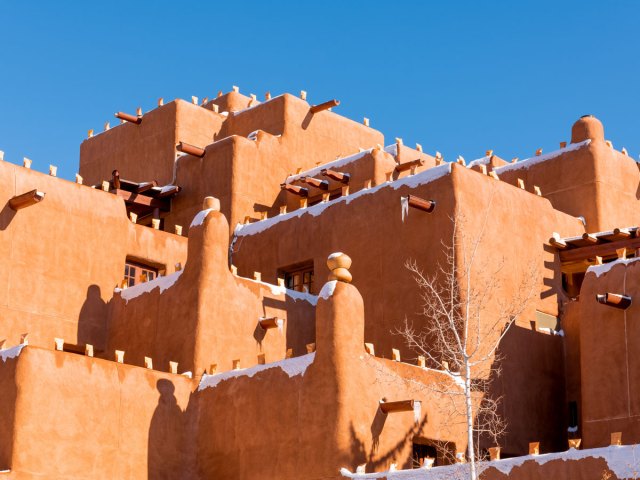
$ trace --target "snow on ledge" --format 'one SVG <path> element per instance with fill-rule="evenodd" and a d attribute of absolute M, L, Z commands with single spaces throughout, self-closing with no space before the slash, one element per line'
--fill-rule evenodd
<path fill-rule="evenodd" d="M 628 265 L 637 261 L 640 260 L 640 257 L 636 258 L 624 259 L 617 259 L 611 262 L 605 263 L 601 265 L 592 265 L 588 267 L 586 273 L 594 273 L 598 277 L 603 274 L 607 273 L 612 268 L 617 265 L 621 264 Z"/>
<path fill-rule="evenodd" d="M 196 226 L 199 226 L 203 224 L 204 220 L 207 216 L 214 209 L 206 209 L 201 211 L 195 216 L 190 225 L 190 229 Z"/>
<path fill-rule="evenodd" d="M 275 285 L 249 278 L 245 277 L 237 277 L 244 280 L 259 284 L 268 287 L 273 295 L 279 295 L 284 294 L 292 298 L 296 301 L 298 300 L 302 300 L 306 301 L 315 306 L 318 300 L 318 296 L 305 292 L 300 292 L 288 289 L 286 287 Z"/>
<path fill-rule="evenodd" d="M 567 147 L 542 155 L 537 156 L 513 163 L 512 163 L 499 167 L 493 169 L 499 175 L 506 172 L 530 167 L 534 165 L 538 164 L 559 156 L 567 152 L 577 150 L 585 146 L 587 146 L 591 143 L 591 139 L 586 140 L 578 143 L 568 145 Z"/>
<path fill-rule="evenodd" d="M 6 349 L 0 349 L 0 358 L 2 359 L 3 363 L 7 361 L 7 359 L 14 358 L 15 358 L 20 355 L 20 354 L 22 350 L 26 345 L 27 344 L 22 344 Z"/>
<path fill-rule="evenodd" d="M 351 163 L 362 158 L 373 151 L 373 147 L 359 152 L 355 154 L 340 158 L 317 167 L 301 172 L 298 174 L 288 176 L 284 183 L 290 183 L 298 180 L 302 177 L 310 176 L 314 177 L 319 174 L 325 169 L 334 169 Z"/>
<path fill-rule="evenodd" d="M 208 388 L 213 388 L 222 382 L 232 378 L 247 377 L 251 378 L 258 373 L 267 370 L 275 368 L 279 368 L 286 373 L 291 378 L 299 375 L 303 377 L 309 365 L 313 363 L 315 356 L 315 352 L 301 356 L 282 360 L 268 364 L 260 365 L 245 369 L 234 370 L 212 375 L 204 374 L 198 387 L 198 392 Z"/>
<path fill-rule="evenodd" d="M 447 162 L 443 164 L 427 169 L 414 175 L 404 177 L 395 181 L 383 183 L 371 188 L 360 190 L 352 194 L 346 196 L 342 196 L 328 202 L 322 202 L 307 208 L 301 208 L 263 220 L 247 224 L 239 224 L 235 226 L 234 235 L 238 237 L 252 235 L 259 233 L 267 229 L 280 222 L 293 218 L 298 218 L 307 214 L 314 216 L 320 215 L 324 210 L 333 205 L 343 202 L 348 204 L 355 199 L 365 195 L 376 193 L 382 189 L 387 188 L 397 189 L 403 186 L 407 186 L 412 188 L 432 182 L 450 173 L 451 171 L 451 163 Z"/>
<path fill-rule="evenodd" d="M 156 279 L 149 281 L 123 289 L 117 288 L 113 291 L 120 293 L 122 300 L 123 298 L 127 304 L 129 300 L 151 291 L 158 287 L 160 288 L 160 294 L 174 285 L 184 270 L 180 270 L 169 275 L 157 277 Z"/>
<path fill-rule="evenodd" d="M 333 294 L 335 290 L 337 284 L 337 280 L 333 280 L 324 284 L 318 296 L 324 300 L 328 300 Z"/>
<path fill-rule="evenodd" d="M 471 168 L 475 166 L 486 165 L 490 164 L 491 157 L 489 156 L 484 156 L 484 157 L 474 160 L 467 164 L 467 168 Z"/>
<path fill-rule="evenodd" d="M 544 454 L 534 456 L 530 455 L 505 459 L 484 463 L 482 468 L 491 467 L 508 476 L 514 467 L 519 467 L 527 461 L 531 461 L 543 465 L 553 460 L 570 461 L 577 461 L 588 458 L 602 458 L 609 468 L 619 479 L 636 478 L 636 473 L 640 466 L 640 445 L 625 445 L 581 450 L 571 449 L 564 452 Z M 468 473 L 468 464 L 463 464 L 423 469 L 403 470 L 365 474 L 352 473 L 346 467 L 340 470 L 343 477 L 355 479 L 418 480 L 449 480 L 453 478 L 460 478 Z"/>

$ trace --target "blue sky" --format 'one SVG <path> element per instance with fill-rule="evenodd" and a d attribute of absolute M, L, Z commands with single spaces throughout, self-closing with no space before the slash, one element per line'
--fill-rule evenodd
<path fill-rule="evenodd" d="M 244 94 L 308 90 L 311 103 L 340 98 L 339 113 L 357 120 L 370 117 L 371 126 L 383 132 L 389 144 L 398 135 L 409 145 L 419 141 L 429 153 L 440 151 L 451 161 L 459 154 L 470 160 L 482 156 L 488 148 L 504 158 L 531 156 L 541 146 L 546 152 L 557 148 L 558 142 L 570 139 L 570 126 L 581 115 L 592 112 L 604 122 L 606 135 L 618 149 L 624 145 L 637 160 L 640 150 L 640 90 L 637 79 L 640 72 L 639 40 L 640 2 L 567 1 L 505 2 L 382 2 L 376 1 L 270 2 L 164 2 L 38 2 L 3 0 L 0 4 L 0 145 L 7 160 L 19 164 L 24 155 L 34 160 L 33 168 L 46 172 L 49 164 L 59 165 L 59 175 L 71 179 L 77 170 L 80 143 L 90 128 L 100 131 L 116 110 L 151 109 L 159 96 L 167 99 L 212 96 L 237 84 Z"/>

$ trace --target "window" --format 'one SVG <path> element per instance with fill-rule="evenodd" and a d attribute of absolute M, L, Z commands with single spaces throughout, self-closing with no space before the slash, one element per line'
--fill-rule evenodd
<path fill-rule="evenodd" d="M 313 261 L 310 261 L 303 264 L 282 270 L 285 280 L 285 285 L 287 289 L 294 290 L 299 292 L 314 293 L 314 276 Z"/>
<path fill-rule="evenodd" d="M 435 459 L 433 466 L 438 465 L 437 458 L 437 451 L 435 446 L 417 443 L 413 443 L 412 459 L 414 468 L 420 468 L 423 464 L 425 458 L 430 458 Z"/>
<path fill-rule="evenodd" d="M 128 261 L 125 264 L 124 277 L 125 285 L 129 287 L 155 279 L 159 273 L 155 268 Z"/>

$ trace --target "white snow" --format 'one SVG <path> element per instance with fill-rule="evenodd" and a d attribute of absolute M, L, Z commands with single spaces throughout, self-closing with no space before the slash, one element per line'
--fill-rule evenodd
<path fill-rule="evenodd" d="M 298 218 L 306 214 L 314 216 L 318 216 L 327 208 L 342 202 L 350 203 L 355 199 L 365 195 L 373 194 L 384 188 L 390 188 L 397 189 L 403 186 L 414 188 L 421 185 L 427 184 L 448 174 L 451 172 L 451 164 L 448 162 L 441 165 L 427 169 L 414 175 L 401 178 L 392 182 L 387 182 L 368 189 L 363 189 L 347 196 L 342 196 L 328 202 L 322 202 L 307 208 L 302 208 L 280 215 L 256 222 L 247 224 L 238 224 L 235 229 L 234 236 L 244 236 L 256 234 L 265 230 L 280 222 L 293 218 Z"/>
<path fill-rule="evenodd" d="M 123 289 L 117 288 L 113 291 L 120 293 L 122 299 L 124 299 L 128 304 L 128 301 L 145 293 L 150 292 L 157 287 L 160 288 L 160 294 L 161 294 L 175 283 L 183 272 L 183 269 L 170 275 L 157 277 L 156 279 L 149 281 Z"/>
<path fill-rule="evenodd" d="M 257 139 L 258 134 L 258 130 L 256 130 L 247 135 L 247 138 L 250 140 L 256 141 Z"/>
<path fill-rule="evenodd" d="M 333 280 L 324 284 L 319 294 L 319 297 L 325 300 L 328 300 L 333 294 L 335 290 L 337 284 L 337 280 Z"/>
<path fill-rule="evenodd" d="M 190 228 L 202 225 L 203 222 L 206 217 L 213 209 L 206 209 L 201 211 L 195 216 L 190 225 Z"/>
<path fill-rule="evenodd" d="M 328 257 L 328 259 L 332 259 L 337 258 L 343 255 L 345 255 L 341 252 L 337 252 L 330 254 Z"/>
<path fill-rule="evenodd" d="M 395 158 L 398 154 L 398 152 L 397 143 L 394 143 L 384 148 L 384 151 L 394 156 Z"/>
<path fill-rule="evenodd" d="M 467 166 L 467 168 L 471 168 L 475 166 L 484 165 L 488 165 L 490 162 L 491 157 L 489 156 L 484 156 L 484 157 L 471 161 Z"/>
<path fill-rule="evenodd" d="M 546 161 L 559 156 L 567 152 L 579 149 L 590 144 L 592 140 L 588 139 L 582 142 L 571 144 L 564 148 L 546 154 L 533 157 L 514 163 L 512 163 L 493 169 L 499 175 L 508 171 L 516 170 L 524 168 L 528 168 L 532 166 Z"/>
<path fill-rule="evenodd" d="M 290 378 L 296 376 L 300 375 L 304 376 L 307 368 L 314 360 L 315 356 L 315 352 L 301 356 L 287 359 L 268 364 L 260 365 L 245 369 L 233 370 L 212 375 L 204 374 L 198 387 L 198 391 L 202 391 L 206 388 L 211 388 L 215 387 L 222 382 L 232 378 L 245 377 L 251 377 L 263 371 L 275 368 L 279 368 L 285 372 Z"/>
<path fill-rule="evenodd" d="M 403 224 L 406 218 L 404 217 L 408 217 L 409 209 L 409 197 L 407 196 L 401 196 L 401 216 Z"/>
<path fill-rule="evenodd" d="M 317 304 L 318 296 L 305 292 L 300 292 L 292 290 L 276 285 L 271 284 L 253 279 L 244 277 L 238 277 L 244 280 L 256 283 L 268 287 L 273 295 L 279 295 L 284 294 L 296 300 L 302 300 L 306 301 L 315 306 Z"/>
<path fill-rule="evenodd" d="M 592 265 L 587 268 L 587 273 L 594 273 L 598 277 L 603 274 L 608 272 L 612 268 L 617 265 L 620 264 L 628 265 L 637 261 L 640 260 L 640 256 L 636 258 L 624 259 L 617 259 L 611 262 L 600 265 Z"/>
<path fill-rule="evenodd" d="M 335 169 L 351 163 L 362 158 L 374 150 L 371 148 L 346 157 L 340 158 L 322 165 L 294 175 L 288 176 L 284 183 L 291 183 L 303 177 L 308 177 L 306 176 L 314 177 L 320 174 L 323 169 Z"/>
<path fill-rule="evenodd" d="M 554 460 L 569 461 L 576 461 L 586 458 L 602 458 L 613 473 L 620 479 L 634 478 L 640 466 L 639 445 L 625 445 L 581 450 L 571 449 L 564 452 L 517 457 L 484 463 L 481 468 L 493 467 L 505 475 L 509 475 L 512 469 L 520 466 L 529 460 L 542 465 Z M 459 477 L 468 470 L 468 464 L 460 464 L 426 469 L 418 469 L 381 472 L 365 474 L 354 474 L 345 468 L 341 468 L 341 473 L 344 477 L 356 479 L 419 480 L 448 480 Z"/>
<path fill-rule="evenodd" d="M 2 358 L 3 362 L 5 362 L 10 358 L 15 358 L 19 355 L 21 351 L 26 345 L 27 344 L 22 344 L 6 349 L 0 349 L 0 358 Z"/>

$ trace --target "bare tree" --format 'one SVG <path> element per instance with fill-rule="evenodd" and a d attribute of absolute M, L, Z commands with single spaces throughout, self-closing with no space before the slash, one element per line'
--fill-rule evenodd
<path fill-rule="evenodd" d="M 432 274 L 426 275 L 415 261 L 408 261 L 406 265 L 415 278 L 421 292 L 422 313 L 427 319 L 419 329 L 406 320 L 403 326 L 397 330 L 409 348 L 425 358 L 427 367 L 441 371 L 450 381 L 425 386 L 450 400 L 444 422 L 459 422 L 464 419 L 467 437 L 468 478 L 475 480 L 479 477 L 484 458 L 479 445 L 481 437 L 496 442 L 506 432 L 506 424 L 498 410 L 500 399 L 489 396 L 490 382 L 500 374 L 498 347 L 510 328 L 523 312 L 536 293 L 537 280 L 535 263 L 520 274 L 521 281 L 511 298 L 505 298 L 501 293 L 500 273 L 505 260 L 482 262 L 479 251 L 487 221 L 488 207 L 480 229 L 472 239 L 465 235 L 464 220 L 460 215 L 453 218 L 453 233 L 450 245 L 443 243 L 445 261 Z M 441 452 L 450 453 L 450 448 L 445 448 Z"/>

